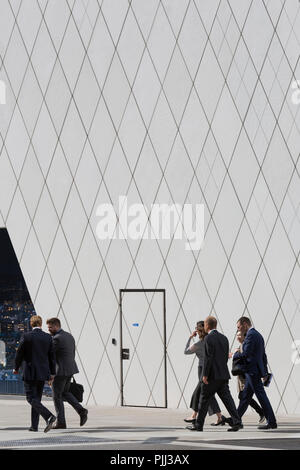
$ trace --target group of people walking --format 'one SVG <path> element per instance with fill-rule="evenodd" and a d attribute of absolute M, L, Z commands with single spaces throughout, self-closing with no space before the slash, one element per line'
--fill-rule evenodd
<path fill-rule="evenodd" d="M 229 424 L 229 431 L 237 431 L 243 427 L 242 418 L 249 405 L 259 414 L 259 429 L 277 429 L 276 419 L 264 387 L 270 378 L 267 368 L 267 359 L 262 335 L 253 328 L 249 318 L 241 317 L 237 323 L 237 338 L 240 344 L 234 354 L 230 353 L 228 339 L 217 330 L 217 319 L 210 315 L 203 321 L 199 321 L 185 348 L 185 354 L 196 354 L 199 359 L 198 372 L 198 383 L 191 399 L 192 416 L 184 420 L 190 424 L 187 428 L 193 431 L 202 431 L 207 413 L 217 415 L 217 422 L 213 423 L 214 426 Z M 23 379 L 26 397 L 31 407 L 31 424 L 30 431 L 38 431 L 39 417 L 43 417 L 46 423 L 44 432 L 54 429 L 66 429 L 64 401 L 68 402 L 76 411 L 80 418 L 80 427 L 87 422 L 88 410 L 84 408 L 70 391 L 70 386 L 73 375 L 79 372 L 75 360 L 75 341 L 72 335 L 62 329 L 59 318 L 50 318 L 47 322 L 49 334 L 42 331 L 42 318 L 36 314 L 30 320 L 32 331 L 24 334 L 17 349 L 14 373 L 18 374 L 21 366 L 24 361 Z M 230 374 L 227 363 L 229 358 L 239 362 L 240 368 L 238 378 L 239 396 L 239 404 L 237 408 L 231 395 L 229 385 Z M 45 381 L 52 387 L 56 415 L 50 412 L 41 402 Z M 230 417 L 223 416 L 214 394 L 219 396 L 228 412 Z M 199 341 L 191 344 L 193 338 L 198 335 Z M 252 398 L 255 393 L 259 404 Z"/>
<path fill-rule="evenodd" d="M 272 407 L 265 391 L 265 385 L 269 383 L 271 374 L 268 373 L 264 341 L 262 335 L 253 327 L 249 318 L 241 317 L 237 323 L 237 338 L 240 345 L 233 355 L 229 350 L 229 343 L 227 337 L 217 331 L 217 318 L 210 316 L 196 324 L 196 329 L 190 337 L 185 349 L 185 354 L 196 354 L 199 359 L 198 372 L 199 381 L 191 399 L 192 416 L 184 421 L 191 424 L 186 428 L 192 431 L 202 431 L 207 413 L 211 415 L 216 414 L 218 418 L 214 426 L 230 424 L 228 431 L 237 431 L 243 428 L 242 418 L 249 405 L 255 409 L 259 416 L 259 424 L 258 429 L 273 429 L 278 427 Z M 238 376 L 239 398 L 239 404 L 237 409 L 228 386 L 230 375 L 227 363 L 229 358 L 239 362 L 240 371 Z M 230 417 L 223 416 L 215 396 L 216 392 L 218 394 L 228 412 Z M 191 344 L 192 338 L 198 335 L 199 341 Z M 253 399 L 254 393 L 259 403 Z"/>
<path fill-rule="evenodd" d="M 80 418 L 80 426 L 83 426 L 87 420 L 88 410 L 84 408 L 70 391 L 70 387 L 72 376 L 79 372 L 75 360 L 75 341 L 72 335 L 61 328 L 61 324 L 59 318 L 50 318 L 47 322 L 49 334 L 42 331 L 42 318 L 37 315 L 33 315 L 30 320 L 32 331 L 25 333 L 22 338 L 16 353 L 15 362 L 14 374 L 18 374 L 22 364 L 24 361 L 23 375 L 24 387 L 27 400 L 31 406 L 31 426 L 28 430 L 38 432 L 39 418 L 41 415 L 47 423 L 43 432 L 48 432 L 51 428 L 58 429 L 63 429 L 67 428 L 64 407 L 64 401 L 67 401 L 76 411 Z M 56 415 L 50 412 L 41 402 L 45 381 L 52 387 L 54 405 L 56 411 Z"/>

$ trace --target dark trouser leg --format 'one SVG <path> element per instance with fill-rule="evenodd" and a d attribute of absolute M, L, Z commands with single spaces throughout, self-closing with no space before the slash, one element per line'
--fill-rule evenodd
<path fill-rule="evenodd" d="M 249 404 L 256 412 L 260 417 L 263 416 L 264 416 L 264 412 L 260 405 L 257 402 L 257 401 L 252 398 L 249 403 Z"/>
<path fill-rule="evenodd" d="M 259 416 L 263 416 L 264 414 L 263 410 L 262 409 L 258 403 L 252 398 L 251 398 L 249 402 L 249 405 L 256 411 Z M 242 395 L 243 391 L 240 391 L 238 397 L 240 401 L 242 399 Z"/>
<path fill-rule="evenodd" d="M 259 416 L 264 416 L 264 414 L 263 410 L 259 404 L 252 398 L 249 404 L 250 404 L 251 407 L 256 411 Z"/>
<path fill-rule="evenodd" d="M 39 418 L 39 414 L 47 421 L 52 414 L 41 402 L 42 394 L 44 385 L 44 381 L 24 381 L 24 385 L 26 396 L 28 402 L 31 406 L 31 425 L 34 429 L 38 429 Z"/>
<path fill-rule="evenodd" d="M 201 390 L 201 387 L 203 383 L 202 380 L 203 375 L 202 372 L 203 369 L 201 365 L 199 366 L 198 367 L 198 376 L 199 382 L 193 394 L 191 401 L 191 406 L 190 406 L 193 410 L 197 412 L 199 407 L 199 402 Z M 208 413 L 210 416 L 221 412 L 217 401 L 215 397 L 216 396 L 212 396 L 208 408 Z"/>
<path fill-rule="evenodd" d="M 38 429 L 39 419 L 39 413 L 35 407 L 33 406 L 31 406 L 31 427 L 35 429 Z M 31 386 L 30 389 L 29 394 L 27 398 L 27 401 L 31 404 L 34 397 L 36 394 L 36 398 L 40 400 L 38 401 L 41 401 L 41 397 L 37 387 L 35 387 Z"/>
<path fill-rule="evenodd" d="M 221 381 L 221 382 L 217 390 L 217 393 L 220 398 L 225 406 L 232 419 L 232 423 L 233 425 L 240 424 L 241 420 L 237 410 L 233 399 L 231 395 L 228 383 L 228 379 L 227 381 Z"/>
<path fill-rule="evenodd" d="M 202 379 L 202 366 L 198 366 L 198 383 L 195 389 L 191 398 L 190 407 L 194 412 L 198 412 L 200 395 L 201 391 Z"/>
<path fill-rule="evenodd" d="M 53 391 L 53 399 L 57 417 L 57 424 L 62 425 L 66 425 L 65 414 L 63 400 L 63 394 L 66 382 L 67 382 L 68 378 L 69 377 L 61 376 L 55 376 L 53 383 L 52 389 Z"/>
<path fill-rule="evenodd" d="M 276 424 L 276 420 L 272 407 L 268 398 L 266 394 L 264 386 L 263 386 L 261 378 L 257 375 L 251 375 L 249 374 L 249 383 L 257 398 L 262 408 L 264 414 L 267 420 L 268 424 L 272 425 Z M 246 378 L 247 376 L 248 374 L 246 374 Z"/>
<path fill-rule="evenodd" d="M 210 401 L 213 396 L 215 392 L 215 389 L 214 384 L 210 384 L 210 382 L 207 386 L 206 384 L 202 383 L 200 396 L 199 403 L 198 414 L 196 420 L 196 424 L 198 428 L 203 429 L 205 418 L 207 414 Z"/>
<path fill-rule="evenodd" d="M 198 412 L 199 406 L 200 395 L 201 391 L 202 381 L 199 381 L 199 382 L 196 388 L 193 393 L 191 400 L 190 407 L 193 411 Z M 217 401 L 214 395 L 211 399 L 208 408 L 208 412 L 209 416 L 216 414 L 221 412 Z"/>
<path fill-rule="evenodd" d="M 193 411 L 198 412 L 199 402 L 201 390 L 201 383 L 200 380 L 196 387 L 191 398 L 190 407 Z"/>
<path fill-rule="evenodd" d="M 216 399 L 214 395 L 209 402 L 208 412 L 209 416 L 216 414 L 221 412 L 220 408 Z"/>
<path fill-rule="evenodd" d="M 63 400 L 67 401 L 76 411 L 80 416 L 81 412 L 85 409 L 82 406 L 74 396 L 69 390 L 70 388 L 70 384 L 72 376 L 71 376 L 67 378 L 62 396 Z"/>
<path fill-rule="evenodd" d="M 240 393 L 239 398 L 240 400 L 238 408 L 238 413 L 241 418 L 242 418 L 248 407 L 253 396 L 254 391 L 251 385 L 248 374 L 246 374 L 245 386 L 243 391 Z"/>
<path fill-rule="evenodd" d="M 252 398 L 250 399 L 249 405 L 256 411 L 259 416 L 263 416 L 264 414 L 263 410 L 262 409 L 258 403 Z M 239 400 L 241 400 L 243 391 L 240 391 L 238 396 Z"/>

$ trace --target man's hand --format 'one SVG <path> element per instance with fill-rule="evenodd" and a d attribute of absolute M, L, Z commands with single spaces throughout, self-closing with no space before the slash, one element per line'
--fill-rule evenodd
<path fill-rule="evenodd" d="M 203 380 L 202 378 L 204 384 L 208 385 L 208 377 L 207 376 L 203 376 Z"/>
<path fill-rule="evenodd" d="M 18 373 L 18 371 L 14 369 L 13 372 L 14 375 L 17 375 Z"/>
<path fill-rule="evenodd" d="M 234 353 L 230 352 L 229 351 L 228 358 L 231 359 L 233 357 Z"/>

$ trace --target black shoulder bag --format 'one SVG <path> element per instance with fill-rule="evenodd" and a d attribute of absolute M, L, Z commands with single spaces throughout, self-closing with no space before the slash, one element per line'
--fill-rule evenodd
<path fill-rule="evenodd" d="M 245 374 L 245 366 L 243 358 L 239 357 L 235 357 L 237 358 L 233 358 L 232 363 L 232 375 L 235 376 L 244 376 Z"/>
<path fill-rule="evenodd" d="M 83 400 L 84 386 L 76 382 L 74 377 L 73 375 L 72 381 L 70 384 L 69 392 L 79 401 L 77 402 L 82 402 Z"/>

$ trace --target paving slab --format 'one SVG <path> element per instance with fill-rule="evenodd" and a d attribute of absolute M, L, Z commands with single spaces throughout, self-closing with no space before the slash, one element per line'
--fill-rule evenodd
<path fill-rule="evenodd" d="M 75 411 L 67 404 L 66 408 L 67 430 L 51 430 L 47 433 L 43 433 L 44 422 L 41 417 L 39 432 L 29 432 L 30 420 L 30 408 L 24 397 L 0 396 L 0 449 L 45 450 L 49 449 L 74 450 L 210 450 L 300 450 L 300 415 L 278 416 L 278 428 L 274 430 L 262 431 L 257 429 L 258 424 L 257 415 L 251 412 L 243 417 L 244 429 L 234 433 L 227 433 L 228 426 L 214 427 L 210 425 L 217 419 L 213 416 L 207 418 L 203 432 L 192 432 L 186 429 L 186 423 L 182 420 L 189 415 L 189 410 L 179 409 L 166 409 L 98 406 L 87 406 L 89 411 L 87 424 L 83 427 L 79 427 L 79 418 Z M 52 399 L 46 397 L 42 402 L 55 414 Z"/>

